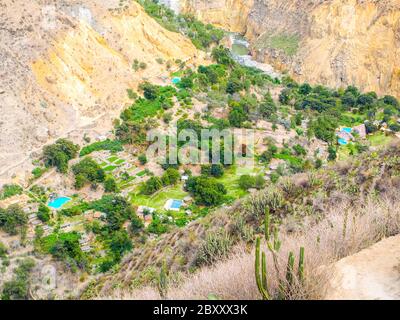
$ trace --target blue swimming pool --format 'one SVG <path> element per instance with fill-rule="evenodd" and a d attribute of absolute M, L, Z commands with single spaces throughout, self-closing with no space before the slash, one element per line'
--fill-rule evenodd
<path fill-rule="evenodd" d="M 71 198 L 65 197 L 60 197 L 53 200 L 48 203 L 48 206 L 55 209 L 60 209 L 60 208 L 71 200 Z"/>
<path fill-rule="evenodd" d="M 174 77 L 173 79 L 172 77 L 172 82 L 173 84 L 177 84 L 181 82 L 181 78 L 179 77 Z"/>
<path fill-rule="evenodd" d="M 341 129 L 343 130 L 341 131 L 345 132 L 350 133 L 354 130 L 352 128 L 346 127 Z"/>
<path fill-rule="evenodd" d="M 346 139 L 340 138 L 339 137 L 338 142 L 340 145 L 347 145 L 348 143 L 348 141 L 344 140 Z"/>
<path fill-rule="evenodd" d="M 181 205 L 182 207 L 183 202 L 179 200 L 173 200 L 171 205 L 170 208 L 173 209 L 180 209 Z"/>

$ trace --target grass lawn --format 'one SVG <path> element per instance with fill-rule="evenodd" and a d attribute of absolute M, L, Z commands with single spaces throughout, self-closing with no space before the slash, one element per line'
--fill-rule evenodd
<path fill-rule="evenodd" d="M 118 160 L 118 157 L 116 156 L 112 156 L 108 158 L 107 161 L 111 163 L 116 162 L 114 161 Z"/>
<path fill-rule="evenodd" d="M 164 206 L 168 199 L 184 200 L 182 199 L 190 194 L 186 193 L 183 189 L 183 184 L 177 184 L 179 185 L 164 188 L 155 194 L 151 196 L 144 195 L 140 194 L 131 194 L 131 201 L 133 204 L 138 206 L 142 205 L 154 208 L 158 211 L 164 211 Z"/>
<path fill-rule="evenodd" d="M 393 140 L 393 137 L 389 136 L 386 136 L 385 133 L 381 132 L 377 132 L 377 133 L 368 136 L 368 140 L 370 141 L 371 145 L 371 146 L 376 147 L 383 146 L 389 143 Z"/>
<path fill-rule="evenodd" d="M 224 176 L 218 179 L 218 181 L 224 184 L 227 190 L 227 197 L 237 199 L 245 196 L 249 193 L 239 187 L 238 182 L 240 176 L 248 174 L 248 175 L 257 174 L 261 174 L 261 168 L 256 166 L 255 167 L 241 166 L 232 166 L 225 170 Z"/>
<path fill-rule="evenodd" d="M 146 175 L 146 170 L 144 170 L 136 174 L 136 176 L 141 177 L 142 177 Z"/>
<path fill-rule="evenodd" d="M 338 154 L 337 152 L 338 158 L 336 158 L 340 161 L 346 160 L 352 156 L 350 153 L 353 151 L 353 155 L 357 154 L 357 151 L 353 143 L 349 143 L 349 144 L 341 146 L 338 149 Z"/>
<path fill-rule="evenodd" d="M 103 167 L 104 171 L 109 172 L 111 172 L 117 168 L 118 167 L 113 165 L 110 165 L 106 166 L 104 169 Z"/>
<path fill-rule="evenodd" d="M 120 165 L 126 162 L 125 161 L 124 159 L 123 159 L 119 159 L 113 163 L 117 164 L 115 165 Z"/>

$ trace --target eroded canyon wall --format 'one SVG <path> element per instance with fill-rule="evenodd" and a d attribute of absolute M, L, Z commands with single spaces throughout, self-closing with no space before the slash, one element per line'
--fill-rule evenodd
<path fill-rule="evenodd" d="M 286 70 L 299 81 L 305 81 L 337 87 L 354 84 L 365 90 L 373 90 L 380 94 L 390 93 L 400 97 L 400 0 L 330 0 L 326 1 L 280 0 L 254 0 L 250 1 L 240 0 L 181 0 L 182 10 L 193 13 L 200 19 L 246 35 L 252 44 L 252 51 L 257 60 L 270 63 L 282 71 Z"/>
<path fill-rule="evenodd" d="M 16 182 L 23 181 L 33 168 L 32 161 L 41 151 L 44 144 L 49 143 L 60 137 L 82 137 L 86 133 L 93 137 L 105 135 L 112 127 L 112 121 L 129 101 L 126 89 L 136 87 L 144 78 L 156 82 L 168 74 L 165 61 L 178 59 L 200 63 L 202 55 L 189 40 L 179 34 L 166 30 L 144 12 L 143 8 L 135 2 L 125 2 L 123 7 L 118 0 L 83 1 L 73 0 L 42 1 L 2 0 L 0 6 L 0 184 L 10 182 L 10 178 L 15 178 Z M 147 64 L 147 68 L 143 70 L 132 70 L 134 59 Z M 157 63 L 161 58 L 165 63 Z"/>

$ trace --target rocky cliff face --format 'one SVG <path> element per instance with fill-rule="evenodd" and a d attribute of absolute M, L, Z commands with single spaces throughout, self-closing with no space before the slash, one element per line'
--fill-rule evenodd
<path fill-rule="evenodd" d="M 156 60 L 175 61 L 175 59 L 201 61 L 201 55 L 188 39 L 164 29 L 144 12 L 138 3 L 113 0 L 89 1 L 68 0 L 58 1 L 42 1 L 2 0 L 0 5 L 0 185 L 7 181 L 17 173 L 16 179 L 23 178 L 32 168 L 32 155 L 39 153 L 43 145 L 63 136 L 68 136 L 80 143 L 85 133 L 94 138 L 106 134 L 112 127 L 112 121 L 129 101 L 126 92 L 127 88 L 134 88 L 144 79 L 161 82 L 161 75 L 167 75 L 165 63 L 159 64 Z M 133 71 L 132 64 L 135 59 L 148 65 L 145 70 Z"/>
<path fill-rule="evenodd" d="M 181 0 L 182 10 L 196 14 L 200 19 L 223 26 L 227 29 L 244 33 L 251 40 L 253 54 L 259 61 L 271 63 L 280 70 L 286 70 L 298 80 L 338 87 L 354 84 L 365 90 L 373 90 L 380 94 L 391 93 L 400 97 L 400 2 L 396 0 L 330 0 L 326 1 L 314 0 L 309 1 L 295 0 L 220 0 L 216 1 L 200 0 Z"/>

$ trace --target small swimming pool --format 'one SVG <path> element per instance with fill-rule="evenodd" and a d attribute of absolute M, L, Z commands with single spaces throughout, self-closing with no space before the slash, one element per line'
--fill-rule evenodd
<path fill-rule="evenodd" d="M 347 145 L 348 143 L 348 141 L 342 138 L 339 138 L 338 141 L 339 144 L 342 145 Z"/>
<path fill-rule="evenodd" d="M 182 205 L 182 201 L 178 200 L 173 200 L 170 207 L 172 209 L 180 209 L 180 208 Z"/>
<path fill-rule="evenodd" d="M 60 209 L 60 208 L 71 200 L 71 198 L 65 197 L 60 197 L 53 200 L 48 203 L 48 206 L 55 209 Z"/>
<path fill-rule="evenodd" d="M 177 84 L 181 82 L 181 78 L 179 77 L 174 77 L 173 79 L 172 77 L 172 82 L 173 84 Z"/>
<path fill-rule="evenodd" d="M 354 130 L 353 129 L 348 127 L 344 127 L 344 129 L 343 127 L 341 131 L 345 132 L 350 133 Z"/>

